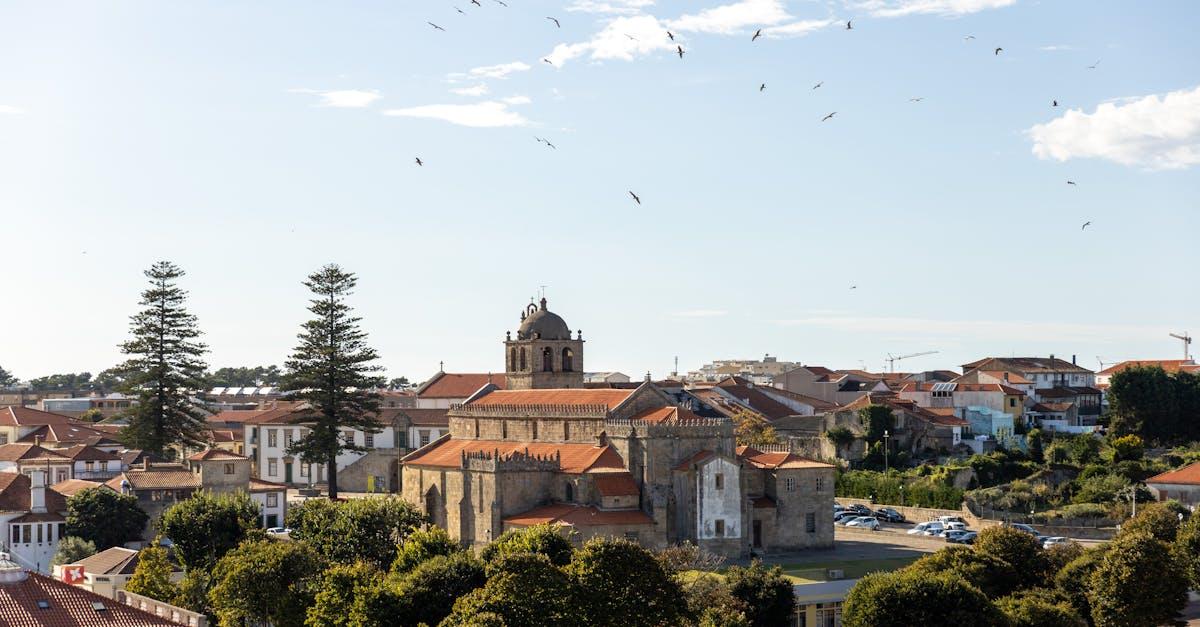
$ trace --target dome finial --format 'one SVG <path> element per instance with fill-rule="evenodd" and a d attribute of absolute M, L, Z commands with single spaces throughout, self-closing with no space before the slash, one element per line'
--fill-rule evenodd
<path fill-rule="evenodd" d="M 540 300 L 540 309 L 543 310 L 547 310 L 547 299 L 543 296 Z"/>

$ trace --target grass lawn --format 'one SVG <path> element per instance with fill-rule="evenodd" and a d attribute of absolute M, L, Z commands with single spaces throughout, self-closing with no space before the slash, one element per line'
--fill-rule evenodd
<path fill-rule="evenodd" d="M 868 573 L 878 571 L 892 571 L 905 567 L 920 558 L 918 556 L 892 558 L 787 564 L 782 565 L 785 574 L 796 583 L 809 583 L 827 581 L 826 572 L 829 569 L 843 569 L 845 579 L 859 578 Z"/>

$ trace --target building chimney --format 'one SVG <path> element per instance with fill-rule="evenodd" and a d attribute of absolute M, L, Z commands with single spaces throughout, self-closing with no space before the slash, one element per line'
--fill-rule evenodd
<path fill-rule="evenodd" d="M 1010 376 L 1009 372 L 1005 371 L 1003 374 L 1003 381 L 1007 384 L 1010 380 Z"/>
<path fill-rule="evenodd" d="M 30 511 L 33 513 L 46 513 L 46 471 L 40 470 L 34 470 L 29 473 L 31 483 L 30 490 Z"/>
<path fill-rule="evenodd" d="M 1072 365 L 1077 365 L 1076 359 L 1076 355 L 1073 354 L 1072 357 Z"/>
<path fill-rule="evenodd" d="M 141 466 L 143 470 L 150 470 L 151 466 L 151 463 L 149 454 L 143 453 L 142 464 Z"/>

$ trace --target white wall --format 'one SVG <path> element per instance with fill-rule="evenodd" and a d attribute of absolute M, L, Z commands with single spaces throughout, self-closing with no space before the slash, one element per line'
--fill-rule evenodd
<path fill-rule="evenodd" d="M 407 431 L 408 447 L 414 449 L 420 447 L 422 440 L 420 436 L 421 432 L 428 432 L 428 442 L 433 442 L 443 435 L 449 432 L 449 427 L 417 426 L 410 426 Z"/>
<path fill-rule="evenodd" d="M 286 492 L 282 490 L 275 492 L 257 492 L 251 493 L 252 500 L 259 506 L 265 525 L 270 523 L 265 519 L 271 515 L 276 515 L 276 526 L 283 526 L 286 510 Z M 268 495 L 274 495 L 275 499 L 275 507 L 268 506 Z"/>
<path fill-rule="evenodd" d="M 16 556 L 15 561 L 25 567 L 47 573 L 51 571 L 50 561 L 57 550 L 59 538 L 58 531 L 60 522 L 10 523 L 10 521 L 25 514 L 27 512 L 7 512 L 0 515 L 0 532 L 4 533 L 0 540 L 3 550 Z M 32 542 L 13 542 L 15 527 L 24 527 L 31 537 Z M 42 527 L 42 541 L 38 542 L 37 527 Z M 20 540 L 26 540 L 24 536 Z"/>
<path fill-rule="evenodd" d="M 248 428 L 245 437 L 247 451 L 252 446 L 256 446 L 258 453 L 255 476 L 269 481 L 282 482 L 286 480 L 286 474 L 284 458 L 289 456 L 287 449 L 290 443 L 286 434 L 292 433 L 291 443 L 297 441 L 308 431 L 306 427 L 295 425 L 265 425 L 258 425 L 257 444 L 251 446 Z M 311 478 L 301 473 L 307 471 L 308 463 L 298 456 L 294 456 L 292 479 L 293 483 L 322 482 L 325 478 L 325 469 L 323 465 L 313 465 L 312 470 L 318 477 Z M 395 444 L 394 429 L 389 426 L 372 435 L 373 440 L 368 448 L 375 449 L 393 449 Z M 362 457 L 363 453 L 344 451 L 336 459 L 338 470 L 348 466 Z M 367 434 L 360 430 L 353 430 L 353 442 L 359 446 L 367 446 Z M 275 474 L 270 473 L 270 459 L 277 461 Z M 275 433 L 272 447 L 271 433 Z"/>
<path fill-rule="evenodd" d="M 732 538 L 741 538 L 742 505 L 740 475 L 740 466 L 723 458 L 717 458 L 699 467 L 697 474 L 698 506 L 697 536 L 699 539 Z M 718 536 L 715 529 L 717 520 L 724 520 L 724 535 Z M 716 477 L 719 474 L 723 475 L 723 490 L 716 490 Z"/>

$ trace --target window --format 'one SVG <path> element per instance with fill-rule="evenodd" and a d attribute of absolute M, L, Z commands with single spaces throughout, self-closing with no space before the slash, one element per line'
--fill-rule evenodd
<path fill-rule="evenodd" d="M 1016 406 L 1016 400 L 1017 399 L 1009 397 L 1009 407 L 1011 408 L 1015 408 Z"/>
<path fill-rule="evenodd" d="M 519 353 L 520 369 L 522 371 L 526 370 L 527 367 L 526 352 L 524 348 L 521 348 Z"/>
<path fill-rule="evenodd" d="M 299 475 L 302 477 L 307 477 L 309 473 L 309 464 L 301 462 L 299 465 Z"/>
<path fill-rule="evenodd" d="M 224 463 L 224 475 L 231 475 L 235 474 L 235 464 L 231 463 Z"/>
<path fill-rule="evenodd" d="M 722 473 L 718 473 L 714 475 L 715 483 L 715 490 L 724 490 L 724 477 Z"/>
<path fill-rule="evenodd" d="M 542 370 L 545 372 L 553 372 L 553 350 L 549 347 L 545 347 L 542 352 Z"/>
<path fill-rule="evenodd" d="M 574 489 L 572 483 L 566 483 L 565 486 L 565 502 L 574 502 Z"/>
<path fill-rule="evenodd" d="M 724 537 L 725 533 L 725 521 L 719 519 L 715 521 L 715 535 L 718 537 Z"/>
<path fill-rule="evenodd" d="M 815 513 L 810 512 L 805 515 L 806 533 L 816 533 L 816 524 Z"/>
<path fill-rule="evenodd" d="M 510 351 L 509 361 L 509 365 L 508 369 L 511 371 L 515 371 L 517 366 L 517 349 L 513 347 Z"/>
<path fill-rule="evenodd" d="M 277 429 L 269 429 L 271 430 L 266 430 L 268 438 L 268 447 L 276 447 L 278 442 L 277 437 Z"/>
<path fill-rule="evenodd" d="M 569 372 L 573 371 L 573 351 L 569 348 L 562 348 L 562 370 L 565 372 Z"/>
<path fill-rule="evenodd" d="M 278 507 L 278 493 L 268 493 L 266 496 L 266 507 Z"/>
<path fill-rule="evenodd" d="M 346 444 L 354 444 L 354 432 L 351 430 L 347 430 L 343 432 L 343 439 Z"/>
<path fill-rule="evenodd" d="M 430 442 L 430 430 L 421 430 L 419 433 L 421 447 L 427 446 Z M 478 423 L 476 423 L 476 427 L 478 428 Z"/>
<path fill-rule="evenodd" d="M 85 461 L 85 471 L 88 472 L 92 472 L 94 471 L 95 463 L 94 461 Z"/>
<path fill-rule="evenodd" d="M 285 446 L 289 447 L 293 444 L 294 438 L 294 429 L 289 429 L 285 431 Z"/>
<path fill-rule="evenodd" d="M 506 420 L 502 420 L 502 439 L 507 439 L 508 437 L 507 421 Z"/>
<path fill-rule="evenodd" d="M 536 441 L 538 438 L 538 424 L 537 420 L 533 420 L 531 425 L 532 435 L 531 439 Z"/>
<path fill-rule="evenodd" d="M 407 448 L 407 431 L 403 429 L 397 429 L 395 432 L 395 437 L 396 441 L 395 444 L 396 448 Z"/>
<path fill-rule="evenodd" d="M 64 538 L 66 535 L 66 523 L 58 523 L 58 538 Z"/>
<path fill-rule="evenodd" d="M 365 447 L 370 448 L 374 448 L 375 444 L 374 439 L 375 434 L 370 432 L 366 432 L 364 438 L 365 436 Z"/>
<path fill-rule="evenodd" d="M 272 458 L 268 460 L 268 476 L 277 476 L 278 472 L 278 458 Z"/>
<path fill-rule="evenodd" d="M 818 492 L 822 491 L 823 485 L 823 477 L 815 477 L 815 491 Z"/>
<path fill-rule="evenodd" d="M 788 492 L 794 492 L 796 485 L 796 481 L 794 477 L 786 477 L 785 480 L 785 490 Z"/>
<path fill-rule="evenodd" d="M 43 543 L 43 525 L 41 524 L 34 525 L 37 529 L 37 541 L 39 544 Z"/>
<path fill-rule="evenodd" d="M 569 421 L 563 420 L 564 430 L 564 440 L 570 440 L 570 425 Z"/>
<path fill-rule="evenodd" d="M 624 534 L 624 539 L 630 542 L 638 542 L 638 533 L 634 531 L 626 531 Z"/>

